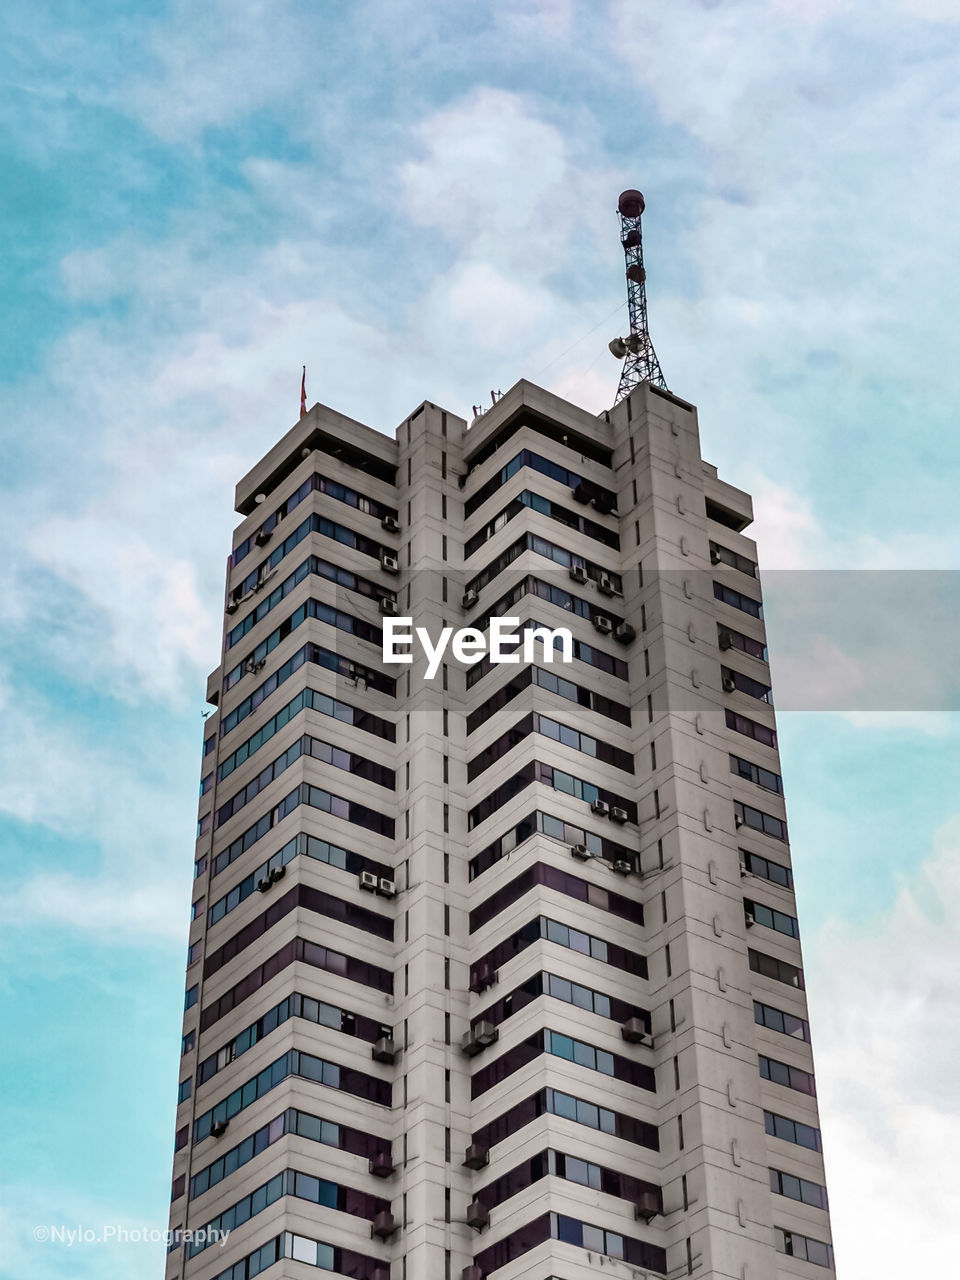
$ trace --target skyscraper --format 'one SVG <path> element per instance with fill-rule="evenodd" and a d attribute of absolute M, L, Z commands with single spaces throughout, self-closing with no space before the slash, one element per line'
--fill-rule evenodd
<path fill-rule="evenodd" d="M 752 1280 L 820 1274 L 833 1266 L 802 968 L 755 545 L 746 535 L 752 503 L 701 458 L 696 409 L 647 380 L 598 417 L 522 380 L 471 422 L 423 402 L 391 437 L 315 405 L 237 485 L 240 518 L 228 567 L 222 660 L 209 679 L 183 1045 L 170 1226 L 185 1231 L 230 1230 L 225 1242 L 185 1238 L 168 1253 L 167 1277 L 306 1277 L 318 1269 L 366 1280 L 578 1280 L 594 1274 Z M 449 647 L 433 680 L 417 644 L 409 666 L 384 662 L 382 631 L 397 616 L 431 634 L 507 618 L 571 632 L 573 649 L 511 664 L 458 662 Z"/>

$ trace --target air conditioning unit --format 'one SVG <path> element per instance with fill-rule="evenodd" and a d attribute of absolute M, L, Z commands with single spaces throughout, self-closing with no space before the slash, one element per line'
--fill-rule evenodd
<path fill-rule="evenodd" d="M 619 806 L 612 806 L 610 810 L 610 819 L 619 824 L 625 824 L 628 820 L 628 814 L 627 810 Z"/>
<path fill-rule="evenodd" d="M 624 1041 L 634 1044 L 645 1044 L 652 1045 L 652 1038 L 647 1031 L 644 1020 L 639 1017 L 633 1016 L 625 1021 L 621 1027 L 621 1035 Z"/>
<path fill-rule="evenodd" d="M 256 546 L 261 547 L 265 546 L 268 543 L 272 536 L 272 530 L 261 529 L 256 533 L 254 540 Z"/>
<path fill-rule="evenodd" d="M 399 613 L 399 607 L 396 601 L 389 597 L 380 597 L 379 602 L 379 610 L 381 614 L 387 616 L 397 616 Z"/>
<path fill-rule="evenodd" d="M 483 1271 L 478 1265 L 469 1265 L 461 1271 L 460 1280 L 485 1280 Z"/>
<path fill-rule="evenodd" d="M 613 629 L 613 623 L 611 619 L 605 615 L 599 614 L 595 614 L 592 619 L 594 628 L 602 634 L 608 635 L 612 633 Z"/>
<path fill-rule="evenodd" d="M 477 995 L 481 993 L 496 983 L 496 972 L 490 962 L 484 962 L 476 967 L 470 982 L 470 990 Z"/>
<path fill-rule="evenodd" d="M 732 634 L 727 630 L 720 630 L 718 634 L 718 644 L 721 651 L 729 650 L 733 645 Z"/>
<path fill-rule="evenodd" d="M 615 586 L 611 577 L 608 573 L 602 571 L 597 581 L 598 588 L 602 594 L 609 596 L 618 595 L 618 590 Z"/>
<path fill-rule="evenodd" d="M 393 575 L 399 574 L 399 562 L 397 556 L 391 553 L 383 552 L 380 558 L 380 564 L 382 569 L 386 572 Z"/>
<path fill-rule="evenodd" d="M 375 873 L 367 871 L 362 871 L 359 875 L 359 885 L 360 889 L 371 892 L 377 892 L 379 887 L 379 878 Z"/>
<path fill-rule="evenodd" d="M 591 493 L 592 487 L 581 480 L 571 491 L 574 500 L 585 505 L 591 501 Z"/>
<path fill-rule="evenodd" d="M 226 605 L 226 614 L 232 615 L 236 613 L 240 607 L 238 601 L 231 598 Z"/>
<path fill-rule="evenodd" d="M 744 919 L 746 928 L 751 928 L 755 925 L 756 921 L 755 915 L 753 911 L 745 908 L 744 913 Z"/>
<path fill-rule="evenodd" d="M 391 1153 L 387 1151 L 383 1151 L 370 1158 L 369 1163 L 369 1172 L 374 1176 L 380 1178 L 386 1178 L 392 1176 L 395 1170 Z"/>
<path fill-rule="evenodd" d="M 286 865 L 278 865 L 273 868 L 270 873 L 270 880 L 275 883 L 283 878 L 286 873 Z"/>
<path fill-rule="evenodd" d="M 656 1216 L 662 1212 L 659 1193 L 652 1189 L 646 1189 L 640 1192 L 635 1203 L 635 1218 L 648 1223 Z"/>
<path fill-rule="evenodd" d="M 719 565 L 721 562 L 721 558 L 720 553 L 717 547 L 711 546 L 710 551 L 710 560 L 712 565 Z"/>
<path fill-rule="evenodd" d="M 261 894 L 265 894 L 271 886 L 272 882 L 270 875 L 268 874 L 260 879 L 257 884 L 257 888 Z"/>
<path fill-rule="evenodd" d="M 223 1119 L 212 1122 L 210 1129 L 211 1136 L 218 1138 L 222 1136 L 227 1130 L 229 1123 L 229 1119 Z"/>
<path fill-rule="evenodd" d="M 569 570 L 569 577 L 574 581 L 581 584 L 586 584 L 588 581 L 588 575 L 586 569 L 580 565 L 572 565 Z"/>
<path fill-rule="evenodd" d="M 617 858 L 612 864 L 614 872 L 623 875 L 628 875 L 632 873 L 634 869 L 633 864 L 630 860 L 623 858 Z"/>
<path fill-rule="evenodd" d="M 387 1064 L 394 1064 L 396 1059 L 396 1045 L 394 1039 L 388 1036 L 381 1036 L 374 1044 L 371 1051 L 371 1057 L 376 1061 Z"/>
<path fill-rule="evenodd" d="M 476 606 L 479 600 L 479 594 L 476 590 L 471 588 L 464 592 L 461 598 L 461 608 L 466 611 Z"/>
<path fill-rule="evenodd" d="M 592 801 L 590 806 L 591 810 L 596 816 L 609 817 L 609 804 L 604 800 L 599 798 Z"/>
<path fill-rule="evenodd" d="M 395 1220 L 392 1214 L 388 1211 L 384 1210 L 376 1214 L 371 1225 L 371 1236 L 385 1240 L 392 1236 L 397 1229 Z"/>
<path fill-rule="evenodd" d="M 492 1045 L 499 1039 L 499 1029 L 486 1019 L 482 1019 L 463 1035 L 462 1042 L 462 1052 L 469 1057 L 473 1057 Z"/>
<path fill-rule="evenodd" d="M 724 675 L 722 679 L 722 687 L 725 692 L 730 693 L 734 692 L 737 688 L 735 678 L 731 675 Z"/>
<path fill-rule="evenodd" d="M 636 630 L 630 623 L 623 622 L 616 626 L 613 634 L 616 640 L 624 644 L 628 644 L 634 641 L 636 637 Z"/>
<path fill-rule="evenodd" d="M 388 1267 L 380 1265 L 374 1267 L 371 1276 L 371 1280 L 390 1280 L 390 1272 Z"/>
<path fill-rule="evenodd" d="M 738 829 L 744 825 L 744 819 L 739 813 L 735 813 L 734 817 L 735 823 L 735 827 Z"/>
<path fill-rule="evenodd" d="M 481 1144 L 470 1144 L 465 1151 L 464 1166 L 476 1171 L 486 1167 L 489 1163 L 489 1149 L 485 1146 Z"/>
<path fill-rule="evenodd" d="M 381 527 L 386 531 L 393 534 L 399 534 L 401 530 L 399 522 L 397 518 L 388 514 L 381 519 Z"/>
<path fill-rule="evenodd" d="M 571 855 L 575 858 L 582 861 L 589 861 L 593 856 L 585 844 L 578 843 L 571 846 Z"/>
<path fill-rule="evenodd" d="M 466 1212 L 466 1221 L 469 1226 L 477 1231 L 481 1231 L 489 1225 L 490 1217 L 488 1208 L 478 1200 L 474 1200 L 469 1205 Z"/>
<path fill-rule="evenodd" d="M 254 674 L 260 671 L 265 666 L 266 658 L 256 660 L 251 657 L 245 661 L 244 668 L 246 674 Z"/>
<path fill-rule="evenodd" d="M 396 885 L 394 881 L 385 877 L 381 877 L 378 882 L 376 891 L 381 896 L 389 898 L 396 896 Z"/>

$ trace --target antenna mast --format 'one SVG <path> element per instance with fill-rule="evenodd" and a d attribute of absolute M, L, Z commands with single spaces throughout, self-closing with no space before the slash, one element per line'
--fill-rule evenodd
<path fill-rule="evenodd" d="M 625 256 L 630 331 L 626 338 L 619 337 L 610 342 L 609 349 L 616 358 L 625 360 L 615 401 L 616 404 L 642 382 L 649 382 L 665 390 L 666 383 L 649 334 L 645 285 L 646 274 L 643 263 L 641 219 L 645 204 L 643 195 L 639 191 L 631 189 L 621 193 L 618 203 L 618 210 L 621 226 L 621 239 Z"/>

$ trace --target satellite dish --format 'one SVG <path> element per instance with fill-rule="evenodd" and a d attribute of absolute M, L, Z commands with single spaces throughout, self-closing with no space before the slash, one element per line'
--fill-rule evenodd
<path fill-rule="evenodd" d="M 259 505 L 266 501 L 266 494 L 262 492 L 255 494 L 255 503 Z"/>
<path fill-rule="evenodd" d="M 627 353 L 627 346 L 622 337 L 616 337 L 607 345 L 611 353 L 616 359 L 623 359 Z"/>
<path fill-rule="evenodd" d="M 628 279 L 637 284 L 643 284 L 645 281 L 645 271 L 644 267 L 638 264 L 630 264 L 626 270 L 626 275 Z"/>

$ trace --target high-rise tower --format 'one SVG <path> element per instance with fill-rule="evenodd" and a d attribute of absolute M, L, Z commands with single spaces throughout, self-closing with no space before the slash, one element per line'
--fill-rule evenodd
<path fill-rule="evenodd" d="M 316 404 L 237 485 L 238 525 L 228 571 L 222 662 L 210 676 L 184 1026 L 171 1227 L 231 1231 L 224 1244 L 187 1240 L 168 1254 L 167 1280 L 303 1278 L 318 1269 L 364 1280 L 585 1280 L 589 1276 L 769 1280 L 833 1267 L 810 1044 L 755 545 L 746 535 L 752 504 L 701 458 L 695 408 L 645 380 L 599 418 L 522 380 L 472 423 L 423 402 L 391 438 Z M 573 632 L 573 661 L 463 665 L 449 656 L 432 682 L 420 649 L 408 667 L 382 661 L 383 620 L 398 614 L 436 634 L 502 616 Z"/>

